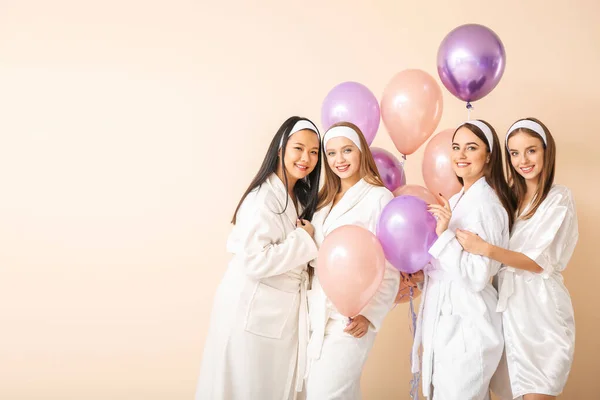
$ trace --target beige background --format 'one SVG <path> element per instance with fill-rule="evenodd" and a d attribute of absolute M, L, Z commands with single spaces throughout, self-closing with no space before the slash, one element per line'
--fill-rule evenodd
<path fill-rule="evenodd" d="M 195 386 L 214 292 L 228 262 L 225 244 L 234 205 L 257 169 L 271 136 L 285 118 L 296 113 L 320 121 L 320 104 L 331 87 L 349 79 L 367 84 L 379 98 L 388 79 L 404 68 L 422 68 L 436 77 L 436 49 L 446 33 L 462 23 L 479 22 L 498 32 L 508 52 L 506 75 L 492 94 L 476 103 L 473 116 L 489 120 L 502 134 L 514 119 L 532 114 L 548 124 L 558 143 L 557 181 L 571 187 L 577 200 L 581 237 L 575 256 L 565 275 L 575 306 L 578 330 L 575 365 L 563 399 L 593 399 L 600 392 L 598 338 L 600 293 L 596 288 L 600 276 L 592 237 L 600 222 L 598 211 L 600 54 L 600 3 L 594 0 L 548 1 L 293 1 L 236 2 L 118 0 L 90 1 L 0 0 L 0 399 L 191 399 Z M 410 340 L 406 304 L 392 311 L 376 343 L 362 380 L 365 399 L 408 399 Z M 438 130 L 451 127 L 467 117 L 464 105 L 444 89 L 445 111 Z M 405 164 L 409 182 L 421 184 L 422 147 Z M 374 144 L 395 151 L 382 126 Z"/>

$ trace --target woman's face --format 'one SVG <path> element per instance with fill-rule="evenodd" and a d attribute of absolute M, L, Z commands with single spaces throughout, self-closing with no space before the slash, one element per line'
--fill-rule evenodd
<path fill-rule="evenodd" d="M 297 180 L 301 180 L 310 174 L 314 170 L 319 158 L 319 139 L 316 133 L 310 130 L 302 130 L 295 133 L 289 137 L 287 142 L 284 162 L 287 174 Z"/>
<path fill-rule="evenodd" d="M 516 172 L 526 180 L 538 180 L 543 168 L 545 150 L 543 144 L 542 139 L 538 137 L 522 131 L 511 133 L 508 140 L 508 149 L 512 166 Z"/>
<path fill-rule="evenodd" d="M 342 180 L 355 177 L 356 174 L 359 174 L 361 162 L 361 153 L 357 146 L 349 139 L 345 137 L 336 137 L 327 141 L 326 148 L 326 157 L 328 165 L 335 174 Z"/>
<path fill-rule="evenodd" d="M 474 133 L 465 126 L 459 128 L 454 137 L 452 145 L 452 163 L 453 169 L 457 176 L 468 182 L 475 182 L 484 175 L 485 166 L 489 161 L 489 155 L 486 144 Z"/>

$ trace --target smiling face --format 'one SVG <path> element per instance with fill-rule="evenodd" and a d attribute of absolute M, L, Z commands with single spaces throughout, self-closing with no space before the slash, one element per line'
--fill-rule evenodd
<path fill-rule="evenodd" d="M 484 175 L 486 165 L 489 161 L 489 154 L 487 146 L 479 137 L 468 128 L 463 126 L 457 130 L 452 143 L 452 163 L 453 169 L 457 176 L 467 182 L 473 183 Z"/>
<path fill-rule="evenodd" d="M 361 153 L 357 146 L 349 139 L 345 137 L 336 137 L 327 141 L 325 152 L 328 165 L 335 174 L 342 180 L 354 178 L 360 173 L 361 159 Z"/>
<path fill-rule="evenodd" d="M 509 137 L 508 142 L 508 148 L 511 164 L 515 171 L 527 181 L 537 182 L 543 169 L 544 161 L 544 148 L 542 140 L 539 136 L 522 131 L 512 132 Z"/>
<path fill-rule="evenodd" d="M 314 169 L 318 161 L 319 155 L 319 139 L 315 132 L 308 130 L 301 130 L 290 136 L 287 142 L 284 160 L 285 167 L 287 174 L 296 180 L 302 179 L 309 175 Z"/>

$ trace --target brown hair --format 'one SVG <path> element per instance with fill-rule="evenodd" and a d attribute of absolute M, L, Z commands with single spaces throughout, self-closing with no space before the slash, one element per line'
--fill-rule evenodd
<path fill-rule="evenodd" d="M 481 129 L 475 125 L 467 122 L 459 126 L 454 133 L 453 138 L 456 133 L 461 127 L 465 127 L 473 133 L 486 144 L 487 152 L 490 153 L 490 161 L 484 166 L 484 175 L 487 183 L 492 187 L 506 211 L 508 215 L 509 223 L 509 229 L 511 229 L 515 218 L 515 203 L 514 198 L 505 178 L 502 162 L 502 153 L 500 143 L 495 129 L 487 122 L 483 120 L 478 121 L 486 124 L 492 133 L 493 140 L 492 147 L 492 151 L 490 151 L 490 143 Z M 463 178 L 457 177 L 462 186 L 464 184 Z"/>
<path fill-rule="evenodd" d="M 525 118 L 514 122 L 525 120 L 529 120 L 538 123 L 543 129 L 546 136 L 546 144 L 539 134 L 532 130 L 527 128 L 520 128 L 508 133 L 512 134 L 520 132 L 524 132 L 530 136 L 538 138 L 542 143 L 544 150 L 544 159 L 542 168 L 536 191 L 532 200 L 532 206 L 525 215 L 519 217 L 522 219 L 528 219 L 532 217 L 540 205 L 546 198 L 553 185 L 555 172 L 556 144 L 548 128 L 542 122 L 535 118 Z M 511 164 L 511 155 L 508 149 L 508 140 L 506 140 L 507 148 L 505 159 L 505 163 L 508 174 L 508 181 L 515 199 L 516 205 L 516 211 L 522 212 L 523 210 L 527 189 L 525 178 L 520 175 Z"/>
<path fill-rule="evenodd" d="M 354 130 L 358 135 L 361 147 L 360 167 L 359 172 L 360 176 L 368 183 L 377 186 L 384 186 L 368 144 L 359 128 L 354 124 L 347 122 L 340 122 L 331 126 L 329 130 L 335 127 L 342 126 L 348 127 Z M 324 184 L 319 193 L 319 199 L 317 205 L 318 210 L 331 203 L 336 195 L 340 190 L 341 186 L 341 180 L 333 171 L 327 162 L 324 162 L 325 166 L 325 175 Z M 324 144 L 322 147 L 323 154 L 323 158 L 326 158 L 326 152 Z"/>

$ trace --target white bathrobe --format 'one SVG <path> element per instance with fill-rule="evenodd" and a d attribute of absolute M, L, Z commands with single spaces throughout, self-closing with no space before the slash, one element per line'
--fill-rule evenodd
<path fill-rule="evenodd" d="M 311 335 L 308 349 L 309 365 L 306 388 L 307 400 L 330 400 L 334 399 L 347 400 L 360 399 L 360 378 L 363 367 L 374 341 L 376 334 L 389 310 L 393 307 L 395 297 L 398 290 L 400 278 L 399 272 L 387 263 L 383 281 L 378 290 L 367 306 L 360 313 L 371 322 L 368 333 L 361 338 L 356 338 L 344 332 L 349 319 L 337 311 L 324 292 L 315 273 L 312 283 L 312 287 L 308 294 Z M 393 198 L 393 194 L 385 188 L 372 185 L 361 180 L 348 190 L 339 202 L 332 208 L 331 204 L 318 211 L 313 218 L 313 224 L 315 228 L 315 240 L 319 246 L 330 232 L 343 225 L 357 225 L 367 229 L 375 234 L 378 220 L 383 209 Z M 312 266 L 318 267 L 318 262 L 311 262 Z"/>
<path fill-rule="evenodd" d="M 237 215 L 237 222 L 228 240 L 227 249 L 234 255 L 216 294 L 196 395 L 196 400 L 271 400 L 294 399 L 302 387 L 305 369 L 308 332 L 306 293 L 308 285 L 307 263 L 316 257 L 318 250 L 312 237 L 304 229 L 296 228 L 297 212 L 280 179 L 273 173 L 259 189 L 252 192 L 245 199 Z M 287 199 L 288 203 L 286 211 L 282 213 Z"/>
<path fill-rule="evenodd" d="M 503 266 L 499 274 L 499 296 L 498 311 L 502 311 L 506 354 L 512 395 L 504 398 L 517 398 L 525 394 L 534 393 L 558 396 L 565 386 L 573 360 L 575 337 L 574 313 L 569 293 L 563 282 L 561 271 L 565 269 L 574 251 L 578 238 L 578 225 L 574 201 L 571 192 L 564 186 L 555 185 L 530 219 L 517 219 L 511 234 L 509 249 L 526 255 L 544 269 L 540 274 Z M 494 376 L 494 391 L 500 394 L 507 392 L 497 387 L 498 377 Z M 499 370 L 497 375 L 502 375 L 505 371 Z"/>
<path fill-rule="evenodd" d="M 440 235 L 429 251 L 433 258 L 432 263 L 425 268 L 426 277 L 413 352 L 413 373 L 418 371 L 418 347 L 423 343 L 422 366 L 423 395 L 436 400 L 479 400 L 488 399 L 490 381 L 499 363 L 503 350 L 502 324 L 501 315 L 496 312 L 497 293 L 491 283 L 491 278 L 499 271 L 500 263 L 490 259 L 463 251 L 454 234 L 457 228 L 475 233 L 488 242 L 498 246 L 507 247 L 509 238 L 508 215 L 492 189 L 482 177 L 464 193 L 464 189 L 449 200 L 452 211 L 452 217 L 448 229 Z"/>

